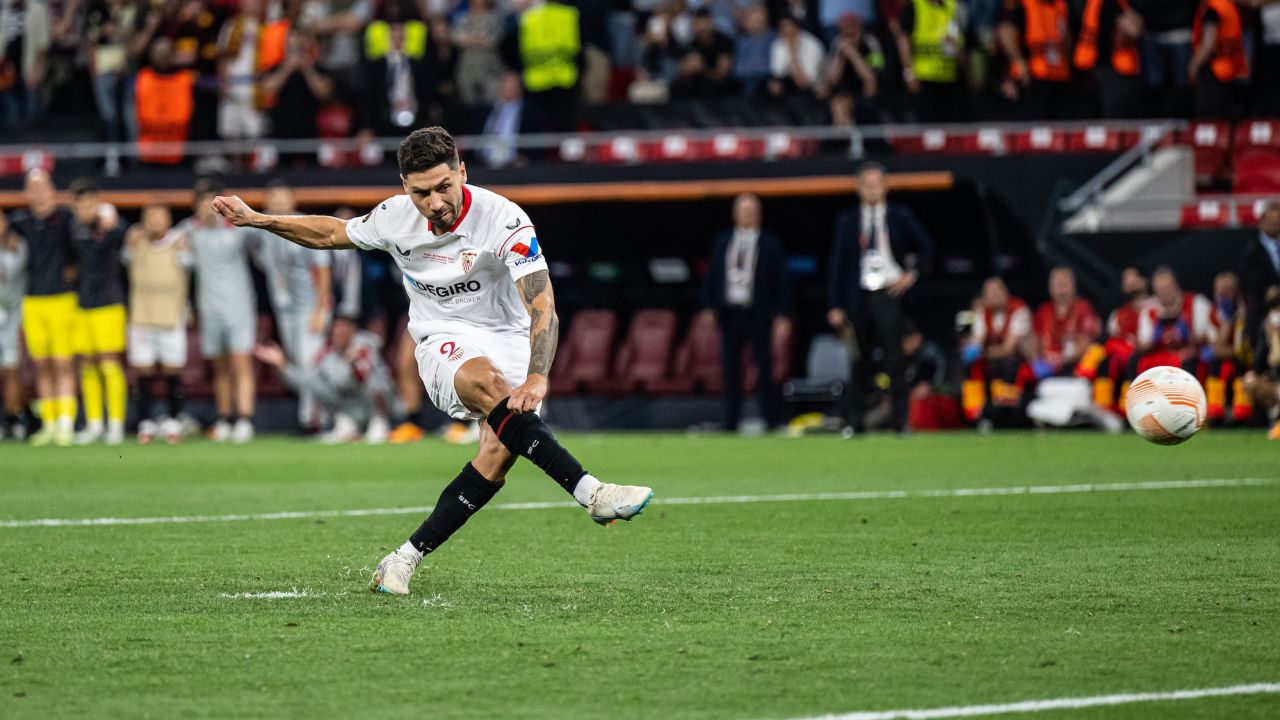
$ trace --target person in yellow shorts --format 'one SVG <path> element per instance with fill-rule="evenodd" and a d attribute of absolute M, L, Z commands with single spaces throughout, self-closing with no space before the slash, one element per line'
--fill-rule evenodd
<path fill-rule="evenodd" d="M 74 348 L 80 364 L 80 384 L 86 423 L 84 429 L 74 437 L 76 444 L 88 444 L 102 440 L 111 446 L 123 442 L 128 391 L 122 360 L 125 347 L 126 317 L 120 255 L 126 231 L 113 206 L 102 203 L 96 184 L 82 177 L 71 184 L 72 206 L 75 221 L 71 230 L 71 240 L 78 264 L 77 289 L 79 312 Z M 105 428 L 103 420 L 104 399 L 106 412 Z"/>
<path fill-rule="evenodd" d="M 24 178 L 24 192 L 27 208 L 16 211 L 11 218 L 11 230 L 25 242 L 28 255 L 27 290 L 23 300 L 22 320 L 27 349 L 36 366 L 36 390 L 42 427 L 29 441 L 34 445 L 71 446 L 77 407 L 73 352 L 73 343 L 78 307 L 72 283 L 76 274 L 70 240 L 70 233 L 74 218 L 69 210 L 56 204 L 54 184 L 48 173 L 34 168 Z"/>

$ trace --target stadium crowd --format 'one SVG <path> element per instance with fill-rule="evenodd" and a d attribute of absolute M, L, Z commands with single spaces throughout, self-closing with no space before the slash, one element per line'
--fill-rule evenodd
<path fill-rule="evenodd" d="M 583 108 L 610 103 L 738 102 L 741 120 L 762 107 L 795 108 L 787 121 L 846 125 L 854 122 L 1160 116 L 1230 117 L 1280 114 L 1280 0 L 917 0 L 577 0 L 567 3 L 540 0 L 0 0 L 0 122 L 6 128 L 38 128 L 47 115 L 98 113 L 105 140 L 239 139 L 388 135 L 446 120 L 461 133 L 506 137 L 537 130 L 572 130 L 584 124 Z M 157 149 L 145 159 L 162 163 L 178 159 Z M 513 161 L 513 153 L 498 151 L 489 159 L 496 164 Z"/>
<path fill-rule="evenodd" d="M 58 445 L 123 441 L 129 396 L 134 397 L 138 440 L 176 442 L 199 426 L 184 407 L 184 371 L 195 356 L 211 364 L 215 417 L 207 432 L 216 441 L 246 442 L 253 439 L 257 376 L 253 358 L 276 371 L 298 397 L 297 427 L 331 442 L 420 440 L 423 392 L 411 343 L 392 319 L 406 302 L 395 268 L 377 253 L 310 251 L 264 231 L 231 226 L 209 204 L 223 189 L 209 178 L 197 181 L 191 216 L 175 225 L 167 205 L 145 205 L 139 223 L 128 226 L 88 179 L 72 183 L 70 207 L 57 205 L 52 179 L 38 168 L 25 178 L 26 207 L 0 218 L 0 372 L 5 412 L 0 433 L 26 438 L 29 399 L 41 427 L 31 442 Z M 1010 423 L 1119 425 L 1127 383 L 1148 367 L 1174 364 L 1198 376 L 1206 388 L 1210 422 L 1273 422 L 1271 437 L 1280 439 L 1280 202 L 1271 202 L 1259 214 L 1258 234 L 1238 268 L 1218 274 L 1209 297 L 1182 288 L 1173 269 L 1127 267 L 1119 279 L 1127 301 L 1103 318 L 1077 291 L 1073 270 L 1057 266 L 1048 276 L 1048 300 L 1034 310 L 995 276 L 986 280 L 971 307 L 959 313 L 960 406 L 966 419 L 981 428 Z M 831 260 L 828 323 L 851 347 L 852 381 L 842 404 L 847 435 L 864 431 L 871 365 L 889 377 L 884 425 L 899 432 L 955 398 L 946 391 L 948 357 L 916 330 L 910 318 L 912 290 L 929 268 L 934 243 L 905 207 L 886 200 L 883 168 L 870 163 L 860 171 L 861 202 L 838 218 Z M 733 225 L 713 241 L 702 304 L 722 327 L 727 429 L 736 429 L 740 412 L 741 345 L 752 344 L 760 376 L 761 408 L 770 427 L 782 421 L 769 363 L 770 334 L 790 333 L 792 316 L 782 240 L 763 225 L 758 198 L 744 194 L 734 201 Z M 277 181 L 268 184 L 265 208 L 276 215 L 297 213 L 291 189 Z M 261 329 L 252 264 L 261 270 L 277 343 Z M 19 376 L 20 332 L 36 370 L 30 387 Z M 187 347 L 193 309 L 199 349 Z M 155 387 L 163 387 L 164 405 L 157 408 Z M 75 433 L 82 402 L 84 425 Z M 459 439 L 472 431 L 454 427 Z"/>

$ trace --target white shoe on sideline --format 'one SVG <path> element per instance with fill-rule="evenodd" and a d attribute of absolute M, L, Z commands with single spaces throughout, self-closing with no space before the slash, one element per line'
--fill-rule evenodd
<path fill-rule="evenodd" d="M 390 432 L 389 422 L 387 418 L 379 415 L 375 415 L 368 422 L 364 436 L 364 443 L 372 445 L 379 445 L 387 442 Z"/>
<path fill-rule="evenodd" d="M 74 445 L 87 445 L 95 443 L 102 439 L 103 433 L 103 426 L 100 424 L 91 424 L 75 434 L 74 441 Z"/>
<path fill-rule="evenodd" d="M 593 521 L 605 526 L 617 520 L 629 521 L 643 511 L 653 497 L 653 489 L 642 486 L 634 486 L 603 483 L 593 494 L 586 508 Z"/>
<path fill-rule="evenodd" d="M 331 445 L 350 443 L 360 438 L 359 429 L 353 418 L 348 415 L 339 413 L 335 414 L 332 429 L 320 436 L 319 440 L 322 444 Z"/>
<path fill-rule="evenodd" d="M 421 559 L 397 548 L 380 562 L 374 572 L 370 586 L 371 591 L 402 595 L 409 595 L 409 582 Z"/>
<path fill-rule="evenodd" d="M 160 433 L 163 436 L 166 443 L 171 445 L 176 444 L 182 440 L 183 430 L 181 421 L 176 418 L 166 417 L 159 423 Z"/>
<path fill-rule="evenodd" d="M 251 421 L 246 418 L 241 418 L 235 424 L 231 432 L 230 441 L 236 444 L 244 444 L 253 440 L 255 435 L 254 427 Z"/>
<path fill-rule="evenodd" d="M 157 422 L 151 419 L 145 419 L 139 422 L 137 435 L 137 439 L 139 443 L 144 445 L 149 444 L 153 441 L 159 432 L 159 428 Z"/>
<path fill-rule="evenodd" d="M 123 421 L 117 420 L 108 420 L 107 427 L 104 436 L 104 441 L 106 445 L 113 446 L 122 444 L 124 439 L 124 425 Z"/>
<path fill-rule="evenodd" d="M 232 426 L 230 422 L 220 419 L 214 425 L 210 433 L 210 439 L 214 442 L 226 442 L 231 438 Z"/>

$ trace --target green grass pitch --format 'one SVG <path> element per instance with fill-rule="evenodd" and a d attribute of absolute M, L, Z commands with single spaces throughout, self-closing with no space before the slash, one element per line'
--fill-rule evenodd
<path fill-rule="evenodd" d="M 371 594 L 366 589 L 371 566 L 421 522 L 418 513 L 76 527 L 0 527 L 0 718 L 99 717 L 790 718 L 859 711 L 938 707 L 1280 682 L 1280 446 L 1256 433 L 1207 432 L 1178 448 L 1086 433 L 875 437 L 859 440 L 569 434 L 562 440 L 592 471 L 608 481 L 652 485 L 658 498 L 637 522 L 601 529 L 576 508 L 486 509 L 419 569 L 408 598 Z M 40 518 L 158 517 L 429 506 L 471 451 L 434 442 L 407 447 L 328 447 L 268 438 L 243 448 L 196 441 L 180 446 L 55 449 L 0 445 L 0 522 Z M 1274 481 L 1247 485 L 1096 492 L 775 501 L 663 505 L 662 499 L 897 490 L 910 491 L 1240 478 Z M 1280 718 L 1280 694 L 1256 695 L 1036 713 L 1028 718 Z M 494 503 L 559 502 L 569 498 L 530 465 L 520 464 Z M 287 591 L 296 597 L 254 598 L 252 594 Z"/>

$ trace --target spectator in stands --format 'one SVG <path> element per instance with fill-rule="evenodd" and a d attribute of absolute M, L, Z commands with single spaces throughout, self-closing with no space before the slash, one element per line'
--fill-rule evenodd
<path fill-rule="evenodd" d="M 644 88 L 645 99 L 666 101 L 670 81 L 675 74 L 676 60 L 680 49 L 692 36 L 692 17 L 686 12 L 683 0 L 671 0 L 658 8 L 648 19 L 641 45 L 641 64 L 637 74 L 637 81 L 629 92 L 634 96 L 637 88 Z"/>
<path fill-rule="evenodd" d="M 523 132 L 538 132 L 540 125 L 531 108 L 523 101 L 520 77 L 514 73 L 504 73 L 498 84 L 499 89 L 497 98 L 485 121 L 482 144 L 478 151 L 488 167 L 503 167 L 518 163 L 523 163 L 525 159 L 517 153 L 518 135 Z"/>
<path fill-rule="evenodd" d="M 0 3 L 0 126 L 14 128 L 37 118 L 41 111 L 41 86 L 46 76 L 48 54 L 52 39 L 48 10 L 46 4 L 37 0 L 6 0 Z"/>
<path fill-rule="evenodd" d="M 349 90 L 359 84 L 358 69 L 362 54 L 360 33 L 373 16 L 374 4 L 373 0 L 311 0 L 303 14 L 306 23 L 302 26 L 323 41 L 321 65 L 333 72 L 342 87 Z M 316 8 L 319 12 L 310 12 L 311 8 Z"/>
<path fill-rule="evenodd" d="M 859 205 L 840 214 L 836 220 L 828 286 L 828 323 L 858 349 L 852 355 L 852 379 L 843 402 L 848 435 L 863 432 L 865 372 L 873 347 L 879 347 L 883 355 L 883 369 L 889 377 L 893 407 L 892 426 L 897 431 L 906 431 L 908 405 L 901 347 L 904 297 L 918 281 L 921 271 L 931 263 L 934 242 L 909 209 L 888 202 L 884 167 L 869 162 L 860 168 L 858 176 Z"/>
<path fill-rule="evenodd" d="M 218 133 L 224 139 L 257 139 L 265 134 L 265 118 L 259 107 L 265 99 L 259 92 L 259 40 L 262 12 L 260 0 L 242 0 L 238 13 L 223 25 L 218 44 L 219 50 L 218 72 L 220 81 L 221 100 L 218 116 Z"/>
<path fill-rule="evenodd" d="M 717 29 L 709 8 L 703 6 L 694 13 L 692 41 L 682 49 L 676 76 L 672 84 L 673 95 L 691 98 L 726 95 L 737 89 L 732 73 L 734 65 L 733 55 L 734 41 Z"/>
<path fill-rule="evenodd" d="M 1280 440 L 1280 353 L 1280 285 L 1272 285 L 1265 293 L 1254 355 L 1254 364 L 1244 376 L 1243 387 L 1248 392 L 1253 405 L 1273 424 L 1267 437 L 1272 440 Z"/>
<path fill-rule="evenodd" d="M 1152 279 L 1155 301 L 1140 317 L 1138 338 L 1140 353 L 1134 356 L 1136 366 L 1130 374 L 1134 376 L 1152 367 L 1163 365 L 1179 367 L 1197 375 L 1201 349 L 1214 337 L 1213 304 L 1202 295 L 1183 291 L 1173 270 L 1165 265 L 1153 271 Z"/>
<path fill-rule="evenodd" d="M 1140 115 L 1143 101 L 1139 44 L 1143 34 L 1143 19 L 1126 0 L 1087 0 L 1082 19 L 1082 26 L 1073 54 L 1073 66 L 1080 72 L 1093 72 L 1096 81 L 1102 116 L 1108 118 L 1130 118 Z"/>
<path fill-rule="evenodd" d="M 458 18 L 454 27 L 454 40 L 458 48 L 458 59 L 455 79 L 458 87 L 459 101 L 469 105 L 485 104 L 494 101 L 497 87 L 494 78 L 503 76 L 503 68 L 498 50 L 503 32 L 503 18 L 494 10 L 492 0 L 470 0 L 466 12 Z"/>
<path fill-rule="evenodd" d="M 874 0 L 817 0 L 818 14 L 818 24 L 824 39 L 829 40 L 835 37 L 838 32 L 838 25 L 841 17 L 847 14 L 852 14 L 856 16 L 866 25 L 872 25 L 877 19 Z M 779 25 L 786 14 L 778 19 Z M 797 18 L 797 24 L 804 22 Z"/>
<path fill-rule="evenodd" d="M 989 429 L 1000 416 L 1023 405 L 1030 376 L 1024 357 L 1027 342 L 1033 330 L 1032 315 L 1025 301 L 1011 295 L 1004 281 L 998 277 L 990 277 L 984 283 L 981 295 L 974 305 L 971 333 L 962 350 L 962 361 L 965 366 L 965 379 L 962 389 L 962 406 L 967 420 L 979 423 L 980 429 Z"/>
<path fill-rule="evenodd" d="M 825 51 L 821 41 L 803 29 L 794 18 L 784 17 L 779 21 L 778 34 L 772 43 L 770 66 L 772 76 L 765 85 L 770 96 L 777 97 L 792 95 L 803 95 L 814 96 L 820 88 Z"/>
<path fill-rule="evenodd" d="M 434 97 L 432 84 L 434 76 L 430 63 L 421 55 L 414 57 L 407 33 L 408 25 L 401 23 L 395 23 L 388 26 L 388 46 L 380 57 L 366 62 L 363 74 L 362 90 L 364 96 L 359 105 L 357 123 L 363 131 L 381 136 L 403 135 L 407 129 L 424 125 L 431 116 L 430 107 Z"/>
<path fill-rule="evenodd" d="M 1261 307 L 1264 291 L 1274 285 L 1280 285 L 1280 201 L 1274 200 L 1265 204 L 1258 220 L 1258 234 L 1255 242 L 1250 243 L 1239 267 L 1239 274 L 1246 302 L 1252 307 Z M 1260 315 L 1250 319 L 1249 336 L 1256 335 Z"/>
<path fill-rule="evenodd" d="M 964 81 L 968 74 L 965 35 L 967 12 L 965 4 L 956 0 L 910 0 L 904 3 L 900 17 L 890 22 L 903 68 L 904 85 L 912 97 L 916 118 L 922 122 L 930 123 L 963 121 L 968 115 L 967 87 Z"/>
<path fill-rule="evenodd" d="M 874 100 L 879 92 L 880 74 L 884 68 L 884 57 L 878 41 L 874 36 L 863 32 L 862 22 L 855 15 L 847 14 L 839 21 L 839 32 L 833 43 L 823 94 L 828 97 L 833 126 L 850 126 L 855 124 L 859 110 Z"/>
<path fill-rule="evenodd" d="M 158 34 L 172 41 L 172 60 L 177 69 L 194 72 L 193 104 L 190 125 L 190 134 L 193 139 L 202 140 L 216 138 L 219 94 L 218 59 L 218 40 L 220 32 L 220 23 L 214 9 L 199 0 L 179 0 L 176 11 L 167 14 Z M 285 10 L 298 5 L 299 0 L 285 0 Z"/>
<path fill-rule="evenodd" d="M 160 36 L 151 44 L 149 65 L 137 72 L 135 97 L 138 126 L 138 150 L 140 160 L 146 163 L 172 165 L 182 162 L 183 155 L 180 144 L 185 141 L 190 133 L 194 109 L 195 74 L 191 71 L 175 68 L 172 59 L 174 49 L 172 40 Z"/>
<path fill-rule="evenodd" d="M 328 341 L 318 352 L 313 370 L 304 373 L 286 359 L 286 353 L 277 345 L 269 343 L 259 345 L 254 352 L 258 360 L 281 371 L 286 383 L 301 395 L 313 396 L 320 409 L 333 418 L 332 428 L 319 439 L 326 444 L 348 443 L 360 439 L 362 424 L 364 441 L 370 445 L 387 442 L 391 416 L 397 413 L 391 375 L 382 356 L 382 343 L 375 334 L 360 329 L 354 318 L 339 317 L 334 320 Z"/>
<path fill-rule="evenodd" d="M 733 58 L 733 77 L 747 95 L 754 95 L 761 86 L 771 75 L 771 50 L 775 35 L 770 27 L 766 8 L 761 4 L 753 4 L 744 9 L 741 14 L 741 28 L 734 41 Z"/>
<path fill-rule="evenodd" d="M 582 102 L 588 105 L 598 105 L 607 101 L 612 69 L 612 62 L 609 50 L 610 39 L 606 24 L 606 15 L 614 0 L 573 0 L 572 4 L 579 12 L 580 36 L 582 47 L 580 64 L 581 70 L 580 93 Z M 724 31 L 731 34 L 734 29 L 731 15 Z M 717 4 L 712 7 L 728 7 Z"/>
<path fill-rule="evenodd" d="M 1234 119 L 1239 115 L 1241 97 L 1249 72 L 1245 47 L 1243 18 L 1234 0 L 1201 0 L 1196 12 L 1193 28 L 1193 51 L 1187 72 L 1188 81 L 1195 89 L 1195 110 L 1197 117 Z"/>
<path fill-rule="evenodd" d="M 750 344 L 758 372 L 757 384 L 761 412 L 767 428 L 776 427 L 781 422 L 778 391 L 773 376 L 772 336 L 789 330 L 791 303 L 791 293 L 783 244 L 776 234 L 762 227 L 762 212 L 759 197 L 744 193 L 735 198 L 732 211 L 733 227 L 719 231 L 713 240 L 708 260 L 705 306 L 717 316 L 722 336 L 725 406 L 724 429 L 735 433 L 740 420 L 742 397 L 742 351 L 745 344 Z"/>
<path fill-rule="evenodd" d="M 202 355 L 213 364 L 213 388 L 218 418 L 210 435 L 215 442 L 247 443 L 254 437 L 255 383 L 251 355 L 257 330 L 257 302 L 249 266 L 249 247 L 256 231 L 232 226 L 226 222 L 212 209 L 211 201 L 223 191 L 219 183 L 203 177 L 194 186 L 193 215 L 175 228 L 183 237 L 193 254 L 197 288 L 196 295 Z"/>
<path fill-rule="evenodd" d="M 31 438 L 32 444 L 68 446 L 73 442 L 73 429 L 77 412 L 76 383 L 73 359 L 73 342 L 78 310 L 74 288 L 75 268 L 70 232 L 74 220 L 69 210 L 57 204 L 54 183 L 46 171 L 34 169 L 27 172 L 24 183 L 24 196 L 28 208 L 15 212 L 10 219 L 10 230 L 25 242 L 27 253 L 27 286 L 22 305 L 22 322 L 27 351 L 36 365 L 36 395 L 40 402 L 41 430 Z"/>
<path fill-rule="evenodd" d="M 1067 266 L 1057 266 L 1050 271 L 1048 287 L 1050 298 L 1037 309 L 1033 319 L 1033 372 L 1037 379 L 1049 376 L 1077 374 L 1077 370 L 1086 370 L 1077 366 L 1082 360 L 1090 364 L 1084 376 L 1091 377 L 1101 357 L 1101 347 L 1096 354 L 1092 352 L 1101 329 L 1099 319 L 1090 302 L 1078 296 L 1075 273 Z"/>
<path fill-rule="evenodd" d="M 123 367 L 126 327 L 125 295 L 120 270 L 120 256 L 127 226 L 118 218 L 115 206 L 101 202 L 96 184 L 88 178 L 80 178 L 71 185 L 74 222 L 71 227 L 71 240 L 77 261 L 77 289 L 79 312 L 74 344 L 80 367 L 80 384 L 86 426 L 75 438 L 76 444 L 90 444 L 102 439 L 110 446 L 123 442 L 128 392 Z M 106 411 L 105 427 L 103 420 L 104 403 Z"/>
<path fill-rule="evenodd" d="M 328 72 L 318 64 L 318 54 L 313 39 L 303 31 L 292 31 L 287 39 L 284 59 L 261 80 L 261 92 L 274 99 L 270 113 L 272 136 L 279 138 L 313 138 L 317 136 L 316 118 L 320 110 L 334 98 L 335 82 Z"/>
<path fill-rule="evenodd" d="M 134 394 L 137 399 L 138 422 L 137 435 L 139 443 L 148 444 L 159 435 L 171 444 L 179 441 L 183 435 L 184 393 L 182 373 L 187 362 L 188 288 L 193 259 L 185 235 L 171 232 L 173 222 L 167 205 L 156 203 L 143 207 L 141 222 L 129 228 L 123 258 L 129 272 L 129 326 L 128 361 L 136 376 Z M 166 389 L 167 413 L 157 421 L 154 412 L 154 386 L 157 376 L 162 377 Z"/>
<path fill-rule="evenodd" d="M 22 441 L 26 436 L 26 427 L 21 416 L 23 411 L 23 390 L 19 374 L 20 345 L 19 336 L 22 314 L 22 303 L 26 288 L 27 249 L 25 243 L 17 233 L 11 231 L 5 214 L 0 211 L 0 395 L 3 399 L 3 414 L 0 426 L 0 439 L 7 437 Z"/>
<path fill-rule="evenodd" d="M 131 106 L 132 92 L 126 92 L 124 78 L 130 70 L 129 38 L 137 29 L 141 13 L 138 3 L 124 0 L 110 0 L 90 6 L 86 21 L 86 40 L 90 49 L 88 56 L 96 105 L 103 124 L 103 137 L 106 142 L 119 142 L 125 139 L 129 123 L 125 120 L 125 111 Z M 108 161 L 107 174 L 112 175 L 119 173 L 118 159 L 113 155 Z"/>
<path fill-rule="evenodd" d="M 1186 95 L 1188 67 L 1192 50 L 1192 31 L 1195 2 L 1173 2 L 1169 0 L 1132 0 L 1133 9 L 1143 20 L 1143 32 L 1140 40 L 1141 70 L 1148 88 L 1155 91 L 1155 116 L 1181 115 L 1190 111 L 1191 107 Z M 1147 110 L 1144 114 L 1153 114 Z"/>
<path fill-rule="evenodd" d="M 534 107 L 540 117 L 545 118 L 549 130 L 559 132 L 571 131 L 576 125 L 579 83 L 583 59 L 579 13 L 576 8 L 550 0 L 535 0 L 519 16 L 515 29 L 504 42 L 504 59 L 509 67 L 519 70 L 524 84 L 525 101 Z"/>
<path fill-rule="evenodd" d="M 323 421 L 307 380 L 315 369 L 315 361 L 327 338 L 332 310 L 332 268 L 329 253 L 303 247 L 266 231 L 256 231 L 264 263 L 279 337 L 288 357 L 293 377 L 303 379 L 298 385 L 299 399 L 297 411 L 298 425 L 304 435 L 318 430 Z M 266 211 L 278 215 L 296 215 L 298 210 L 293 192 L 283 181 L 273 180 L 267 184 Z"/>
<path fill-rule="evenodd" d="M 1002 84 L 1002 90 L 1007 98 L 1017 103 L 1020 115 L 1025 119 L 1061 119 L 1069 116 L 1070 67 L 1071 41 L 1066 0 L 1005 0 L 997 29 L 1000 44 L 1009 64 L 1009 76 Z"/>

